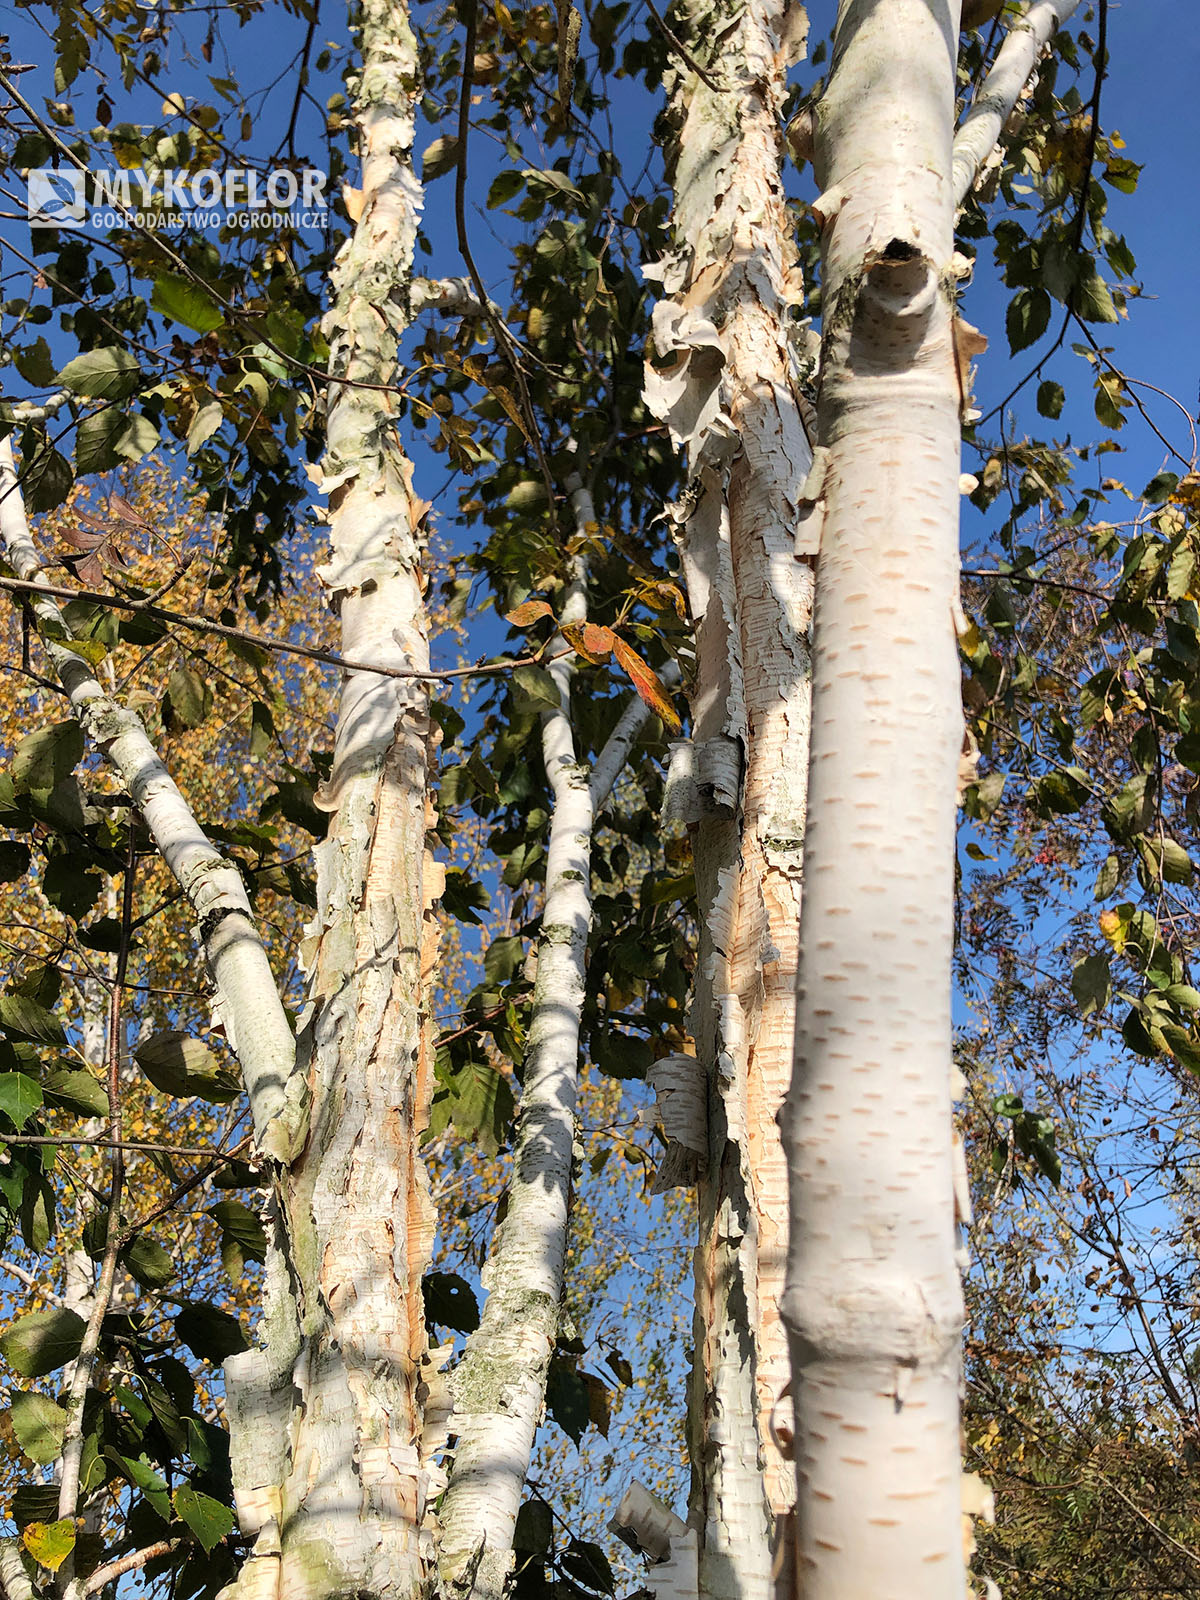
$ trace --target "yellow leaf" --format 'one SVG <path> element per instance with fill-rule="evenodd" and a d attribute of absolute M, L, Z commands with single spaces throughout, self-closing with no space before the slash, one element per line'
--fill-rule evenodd
<path fill-rule="evenodd" d="M 49 1524 L 37 1522 L 28 1524 L 22 1531 L 22 1539 L 25 1546 L 41 1566 L 55 1573 L 74 1548 L 76 1536 L 74 1518 L 64 1518 Z"/>

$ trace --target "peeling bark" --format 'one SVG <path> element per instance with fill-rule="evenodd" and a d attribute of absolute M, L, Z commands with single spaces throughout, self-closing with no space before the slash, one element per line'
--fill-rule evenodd
<path fill-rule="evenodd" d="M 674 252 L 653 271 L 666 292 L 653 317 L 657 360 L 647 371 L 647 400 L 689 454 L 689 489 L 673 511 L 696 632 L 693 739 L 682 805 L 689 806 L 703 929 L 691 1023 L 708 1097 L 708 1161 L 699 1186 L 701 1240 L 697 1254 L 697 1365 L 694 1379 L 693 1514 L 703 1525 L 698 1586 L 704 1595 L 751 1600 L 788 1587 L 794 1476 L 771 1423 L 778 1407 L 786 1433 L 787 1346 L 779 1311 L 786 1243 L 786 1174 L 775 1120 L 790 1075 L 809 726 L 808 690 L 813 563 L 797 558 L 795 537 L 811 458 L 797 379 L 801 326 L 792 320 L 802 292 L 782 186 L 782 105 L 787 67 L 804 51 L 804 12 L 774 0 L 738 5 L 698 0 L 673 14 L 693 53 L 713 60 L 712 79 L 681 67 L 671 85 L 669 163 L 675 191 Z"/>
<path fill-rule="evenodd" d="M 239 1599 L 416 1596 L 431 1575 L 430 1468 L 422 1453 L 424 1393 L 433 1369 L 427 1350 L 421 1280 L 431 1252 L 434 1217 L 418 1143 L 427 1119 L 432 1067 L 424 999 L 436 952 L 435 904 L 442 872 L 426 851 L 428 766 L 432 742 L 423 685 L 356 669 L 343 676 L 332 773 L 317 802 L 331 813 L 329 834 L 316 851 L 318 908 L 302 949 L 310 986 L 298 1057 L 312 1098 L 307 1143 L 279 1177 L 271 1224 L 264 1344 L 226 1363 L 235 1487 L 242 1528 L 257 1539 L 239 1581 Z M 410 164 L 419 66 L 416 43 L 403 4 L 368 0 L 358 17 L 362 67 L 352 91 L 363 168 L 361 213 L 333 271 L 334 300 L 324 326 L 331 346 L 326 457 L 316 478 L 330 498 L 330 561 L 318 571 L 340 620 L 342 654 L 393 669 L 428 670 L 421 522 L 426 508 L 412 493 L 412 468 L 399 446 L 392 394 L 421 195 Z"/>
<path fill-rule="evenodd" d="M 952 157 L 959 0 L 840 0 L 829 89 L 818 107 L 815 154 L 824 236 L 825 323 L 818 422 L 825 459 L 820 574 L 816 606 L 811 759 L 794 1078 L 784 1118 L 792 1223 L 785 1304 L 795 1378 L 801 1593 L 816 1600 L 961 1600 L 965 1586 L 960 1519 L 959 1352 L 963 1308 L 956 1260 L 951 1109 L 950 993 L 956 785 L 962 730 L 956 639 L 960 388 L 955 356 Z"/>

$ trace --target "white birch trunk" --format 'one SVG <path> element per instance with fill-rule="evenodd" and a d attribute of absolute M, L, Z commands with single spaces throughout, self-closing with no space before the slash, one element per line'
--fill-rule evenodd
<path fill-rule="evenodd" d="M 701 1239 L 696 1260 L 697 1360 L 693 1398 L 693 1513 L 703 1521 L 699 1586 L 705 1596 L 755 1600 L 788 1587 L 795 1477 L 772 1428 L 789 1431 L 787 1344 L 779 1310 L 786 1248 L 786 1176 L 776 1119 L 790 1075 L 808 748 L 812 563 L 796 558 L 795 535 L 810 458 L 792 344 L 792 312 L 803 296 L 782 186 L 781 112 L 787 67 L 803 53 L 804 12 L 779 0 L 750 0 L 749 4 L 696 5 L 674 19 L 714 84 L 681 65 L 670 90 L 675 253 L 658 269 L 667 296 L 654 313 L 659 365 L 647 368 L 647 398 L 689 456 L 689 489 L 674 514 L 696 629 L 697 677 L 693 694 L 692 835 L 703 930 L 691 1023 L 709 1101 L 708 1163 L 699 1183 Z"/>
<path fill-rule="evenodd" d="M 138 716 L 111 696 L 100 684 L 86 660 L 59 640 L 71 636 L 58 603 L 51 596 L 32 595 L 28 604 L 46 630 L 41 640 L 85 735 L 107 758 L 144 819 L 163 858 L 199 918 L 198 929 L 216 991 L 216 1009 L 243 1072 L 259 1150 L 279 1160 L 291 1154 L 302 1134 L 303 1108 L 288 1090 L 296 1053 L 293 1037 L 238 869 L 224 860 L 206 836 L 152 745 Z M 42 563 L 28 529 L 9 436 L 0 441 L 0 539 L 9 562 L 20 579 L 36 582 Z"/>
<path fill-rule="evenodd" d="M 959 1354 L 963 1307 L 956 1263 L 952 1149 L 950 996 L 956 779 L 963 734 L 956 643 L 960 399 L 954 319 L 952 143 L 959 0 L 840 0 L 829 89 L 817 109 L 815 160 L 822 196 L 825 316 L 819 419 L 824 511 L 815 627 L 812 745 L 794 1079 L 784 1119 L 792 1221 L 785 1306 L 795 1375 L 801 1594 L 814 1600 L 961 1600 L 964 1590 L 960 1504 Z"/>
<path fill-rule="evenodd" d="M 312 1100 L 308 1144 L 281 1178 L 268 1273 L 267 1342 L 226 1364 L 235 1488 L 243 1530 L 257 1539 L 238 1584 L 242 1597 L 319 1600 L 326 1596 L 407 1597 L 423 1592 L 431 1571 L 430 1476 L 421 1450 L 424 1381 L 429 1374 L 421 1288 L 435 1224 L 419 1142 L 426 1121 L 432 1069 L 423 1001 L 436 951 L 435 903 L 442 872 L 425 850 L 430 729 L 422 684 L 356 670 L 344 674 L 331 780 L 317 800 L 331 813 L 329 836 L 316 848 L 318 909 L 303 948 L 311 995 L 299 1043 Z M 319 573 L 340 619 L 342 653 L 394 669 L 428 670 L 421 521 L 426 507 L 412 494 L 412 468 L 399 446 L 392 394 L 421 195 L 410 164 L 420 61 L 406 9 L 398 0 L 366 0 L 358 17 L 362 67 L 352 91 L 363 167 L 358 221 L 333 270 L 334 300 L 325 325 L 331 348 L 322 490 L 330 496 L 330 560 Z"/>
<path fill-rule="evenodd" d="M 448 1487 L 441 1506 L 440 1572 L 449 1592 L 499 1600 L 511 1567 L 513 1534 L 544 1399 L 549 1362 L 555 1347 L 563 1296 L 575 1140 L 581 1017 L 585 993 L 587 944 L 591 920 L 591 853 L 594 823 L 649 712 L 639 699 L 630 702 L 589 772 L 577 756 L 570 718 L 571 657 L 565 654 L 548 664 L 562 703 L 542 716 L 543 757 L 553 801 L 530 1030 L 505 1220 L 492 1242 L 483 1278 L 488 1295 L 479 1327 L 469 1338 L 452 1380 L 454 1407 L 448 1430 L 458 1437 Z M 580 623 L 587 617 L 584 572 L 579 563 L 562 608 L 560 623 Z M 596 520 L 590 494 L 577 481 L 571 499 L 580 533 Z"/>

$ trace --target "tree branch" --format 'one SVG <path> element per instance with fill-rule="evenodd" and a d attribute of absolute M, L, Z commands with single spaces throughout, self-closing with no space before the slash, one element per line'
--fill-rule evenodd
<path fill-rule="evenodd" d="M 302 1106 L 285 1092 L 296 1059 L 294 1040 L 238 868 L 226 862 L 204 832 L 150 742 L 138 715 L 106 694 L 85 659 L 70 648 L 72 633 L 56 600 L 47 594 L 34 593 L 30 605 L 42 628 L 44 646 L 84 732 L 109 761 L 143 817 L 164 860 L 196 911 L 223 1025 L 243 1071 L 259 1149 L 277 1159 L 287 1160 L 303 1132 Z M 27 524 L 9 437 L 0 441 L 0 542 L 14 571 L 28 584 L 42 567 Z"/>
<path fill-rule="evenodd" d="M 134 600 L 106 592 L 38 582 L 25 578 L 12 579 L 0 576 L 0 588 L 19 596 L 46 596 L 56 599 L 88 601 L 217 637 L 245 642 L 266 650 L 313 660 L 349 672 L 368 672 L 380 677 L 437 683 L 443 680 L 496 675 L 542 659 L 539 655 L 532 655 L 468 667 L 437 670 L 413 670 L 353 659 L 329 650 L 221 624 L 202 617 L 176 612 L 156 605 L 150 600 Z M 4 489 L 0 474 L 0 500 L 19 489 Z"/>
<path fill-rule="evenodd" d="M 84 1596 L 90 1596 L 100 1591 L 109 1583 L 131 1571 L 139 1569 L 151 1561 L 177 1548 L 182 1541 L 175 1539 L 163 1539 L 143 1548 L 116 1559 L 96 1569 L 87 1579 L 82 1591 Z"/>
<path fill-rule="evenodd" d="M 955 207 L 960 206 L 967 198 L 983 164 L 994 147 L 1047 42 L 1077 8 L 1078 0 L 1036 0 L 1013 26 L 999 50 L 992 67 L 954 139 L 952 174 Z"/>

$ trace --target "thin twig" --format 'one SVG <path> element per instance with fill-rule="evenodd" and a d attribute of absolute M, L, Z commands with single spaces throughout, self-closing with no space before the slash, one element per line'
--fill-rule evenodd
<path fill-rule="evenodd" d="M 134 888 L 137 859 L 133 833 L 130 829 L 122 899 L 121 937 L 110 995 L 107 1042 L 107 1065 L 109 1108 L 109 1131 L 114 1141 L 103 1254 L 89 1317 L 83 1334 L 66 1401 L 58 1508 L 58 1519 L 73 1519 L 77 1513 L 84 1442 L 84 1415 L 86 1398 L 99 1348 L 102 1325 L 111 1304 L 120 1247 L 120 1210 L 125 1180 L 124 1152 L 121 1148 L 121 1056 L 123 988 L 128 964 Z M 82 1600 L 84 1582 L 71 1573 L 64 1587 L 64 1600 Z"/>
<path fill-rule="evenodd" d="M 298 656 L 348 671 L 373 673 L 382 677 L 435 682 L 447 679 L 497 675 L 527 664 L 540 663 L 541 656 L 531 655 L 490 663 L 479 663 L 472 667 L 423 671 L 400 669 L 344 657 L 332 651 L 221 624 L 202 617 L 175 612 L 146 601 L 135 601 L 104 592 L 4 577 L 0 577 L 0 589 L 16 594 L 43 595 L 53 598 L 93 602 L 199 632 L 251 644 L 264 649 Z"/>
<path fill-rule="evenodd" d="M 555 500 L 553 481 L 543 448 L 518 349 L 503 320 L 496 312 L 471 251 L 466 222 L 467 155 L 470 126 L 470 106 L 477 27 L 477 0 L 466 0 L 465 37 L 458 123 L 458 141 L 455 189 L 455 216 L 458 247 L 480 303 L 491 327 L 499 350 L 506 354 L 513 371 L 529 443 L 538 462 L 552 516 Z"/>
<path fill-rule="evenodd" d="M 724 86 L 713 79 L 706 70 L 702 68 L 657 10 L 652 0 L 646 0 L 647 7 L 654 21 L 663 35 L 689 68 L 715 93 L 725 93 Z"/>
<path fill-rule="evenodd" d="M 210 1148 L 170 1145 L 145 1141 L 114 1141 L 62 1136 L 12 1134 L 0 1132 L 0 1144 L 74 1147 L 142 1152 L 154 1152 L 172 1155 L 206 1158 L 210 1157 L 224 1161 L 237 1159 L 236 1152 L 215 1156 Z"/>

